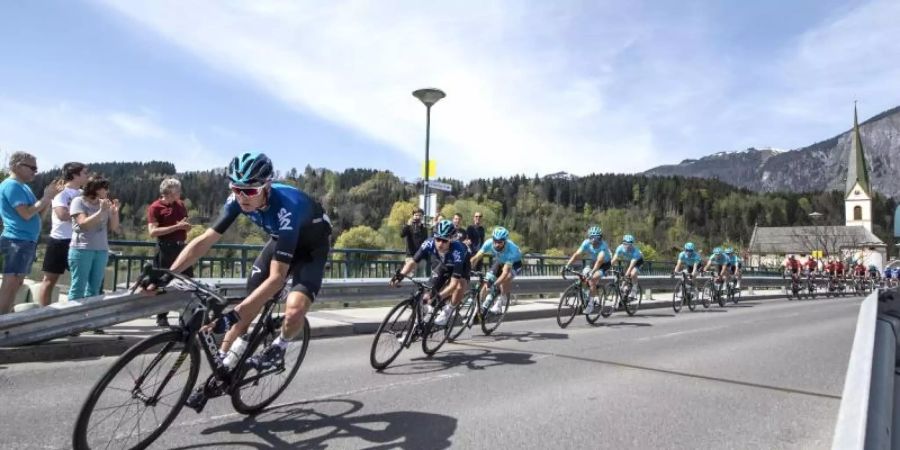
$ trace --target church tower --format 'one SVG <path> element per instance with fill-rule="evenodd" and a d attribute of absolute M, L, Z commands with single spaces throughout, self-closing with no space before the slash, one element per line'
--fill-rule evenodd
<path fill-rule="evenodd" d="M 845 217 L 847 226 L 862 226 L 872 232 L 872 213 L 871 188 L 860 133 L 857 116 L 856 106 L 854 104 L 854 124 L 851 137 L 851 144 L 849 156 L 845 198 Z"/>

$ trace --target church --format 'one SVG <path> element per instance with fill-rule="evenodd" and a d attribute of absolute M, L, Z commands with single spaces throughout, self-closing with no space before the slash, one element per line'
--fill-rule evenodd
<path fill-rule="evenodd" d="M 872 189 L 869 179 L 855 106 L 854 108 L 854 121 L 848 158 L 848 169 L 845 191 L 845 226 L 817 225 L 798 227 L 755 227 L 747 251 L 749 255 L 746 259 L 751 267 L 766 266 L 771 267 L 781 265 L 786 255 L 814 255 L 818 257 L 850 259 L 863 259 L 868 264 L 872 264 L 883 270 L 887 247 L 872 231 Z"/>

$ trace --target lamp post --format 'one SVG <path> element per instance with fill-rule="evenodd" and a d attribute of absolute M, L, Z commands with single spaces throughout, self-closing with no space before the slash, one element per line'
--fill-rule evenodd
<path fill-rule="evenodd" d="M 807 214 L 813 221 L 815 225 L 816 239 L 816 246 L 824 247 L 822 240 L 820 226 L 820 221 L 824 214 L 818 212 L 814 212 Z M 827 253 L 823 247 L 823 253 L 822 257 L 824 257 L 824 253 Z M 814 252 L 817 249 L 813 249 Z"/>
<path fill-rule="evenodd" d="M 423 188 L 423 199 L 425 214 L 427 219 L 429 212 L 429 199 L 428 195 L 429 187 L 430 157 L 429 153 L 430 149 L 430 110 L 433 105 L 446 96 L 444 92 L 439 89 L 433 88 L 425 88 L 414 91 L 412 95 L 419 99 L 426 107 L 426 131 L 425 154 L 425 170 Z"/>

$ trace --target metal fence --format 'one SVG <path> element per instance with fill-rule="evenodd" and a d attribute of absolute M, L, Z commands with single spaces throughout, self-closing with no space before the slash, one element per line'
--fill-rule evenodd
<path fill-rule="evenodd" d="M 329 257 L 324 278 L 390 278 L 405 262 L 405 252 L 393 250 L 343 249 L 333 249 Z M 201 278 L 245 278 L 263 245 L 227 244 L 217 244 L 212 247 L 210 254 L 202 258 L 194 268 L 195 276 Z M 123 283 L 131 283 L 138 275 L 144 264 L 153 262 L 155 251 L 155 243 L 138 241 L 110 241 L 111 252 L 109 276 L 106 281 L 107 288 L 113 288 Z M 523 258 L 523 267 L 522 271 L 524 276 L 557 276 L 569 257 L 526 254 Z M 646 261 L 642 269 L 642 275 L 668 275 L 674 268 L 674 262 Z M 745 273 L 751 275 L 772 275 L 781 273 L 753 268 L 745 268 Z M 424 276 L 430 269 L 425 265 L 420 265 L 417 271 L 419 276 Z M 491 260 L 487 256 L 486 265 Z"/>

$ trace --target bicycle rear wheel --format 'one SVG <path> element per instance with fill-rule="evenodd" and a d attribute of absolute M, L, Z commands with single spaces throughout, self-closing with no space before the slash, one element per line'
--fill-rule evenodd
<path fill-rule="evenodd" d="M 273 402 L 288 386 L 301 366 L 308 348 L 310 337 L 310 326 L 308 321 L 305 317 L 302 331 L 290 341 L 284 355 L 283 359 L 274 367 L 260 371 L 245 364 L 240 368 L 239 375 L 235 378 L 238 382 L 231 394 L 232 404 L 236 411 L 245 414 L 253 414 L 260 411 Z M 255 349 L 257 356 L 280 335 L 284 315 L 278 315 L 269 317 Z"/>
<path fill-rule="evenodd" d="M 199 349 L 194 340 L 184 342 L 180 330 L 172 330 L 146 338 L 134 345 L 118 358 L 113 365 L 95 385 L 88 396 L 77 418 L 73 435 L 73 448 L 80 450 L 99 448 L 134 449 L 147 447 L 158 438 L 179 414 L 198 376 L 200 358 Z"/>
<path fill-rule="evenodd" d="M 601 313 L 602 317 L 607 318 L 614 312 L 614 306 L 619 293 L 614 283 L 610 282 L 603 290 L 601 300 Z"/>
<path fill-rule="evenodd" d="M 450 322 L 450 327 L 448 339 L 451 343 L 457 340 L 470 325 L 476 310 L 478 302 L 474 295 L 470 294 L 463 300 L 463 303 L 456 308 Z"/>
<path fill-rule="evenodd" d="M 448 317 L 447 322 L 443 325 L 438 325 L 434 322 L 440 314 L 441 310 L 449 303 L 447 300 L 442 300 L 434 307 L 434 312 L 429 318 L 425 325 L 422 340 L 422 347 L 423 351 L 426 355 L 431 356 L 436 353 L 447 340 L 450 332 L 450 324 L 453 317 Z"/>
<path fill-rule="evenodd" d="M 634 316 L 639 309 L 642 299 L 643 294 L 642 289 L 639 284 L 633 284 L 631 288 L 628 293 L 627 298 L 625 302 L 625 307 L 626 313 L 630 316 Z"/>
<path fill-rule="evenodd" d="M 684 301 L 683 282 L 679 281 L 677 284 L 673 293 L 673 297 L 672 306 L 675 313 L 679 313 L 681 311 Z"/>
<path fill-rule="evenodd" d="M 705 309 L 709 308 L 715 296 L 715 289 L 713 281 L 709 281 L 704 284 L 701 293 L 701 301 Z"/>
<path fill-rule="evenodd" d="M 580 286 L 576 283 L 568 287 L 562 294 L 560 298 L 557 313 L 557 322 L 560 328 L 566 328 L 572 321 L 578 312 L 582 302 L 580 290 L 581 290 Z"/>
<path fill-rule="evenodd" d="M 589 324 L 594 324 L 599 319 L 602 314 L 603 307 L 602 309 L 603 300 L 606 296 L 605 288 L 601 285 L 597 285 L 597 298 L 601 299 L 600 304 L 594 305 L 594 308 L 591 314 L 586 314 L 586 319 Z M 587 301 L 591 301 L 590 299 Z"/>
<path fill-rule="evenodd" d="M 393 362 L 411 337 L 409 335 L 415 320 L 414 316 L 413 299 L 407 299 L 392 308 L 380 326 L 375 335 L 370 352 L 370 363 L 373 368 L 380 371 L 384 369 Z"/>

